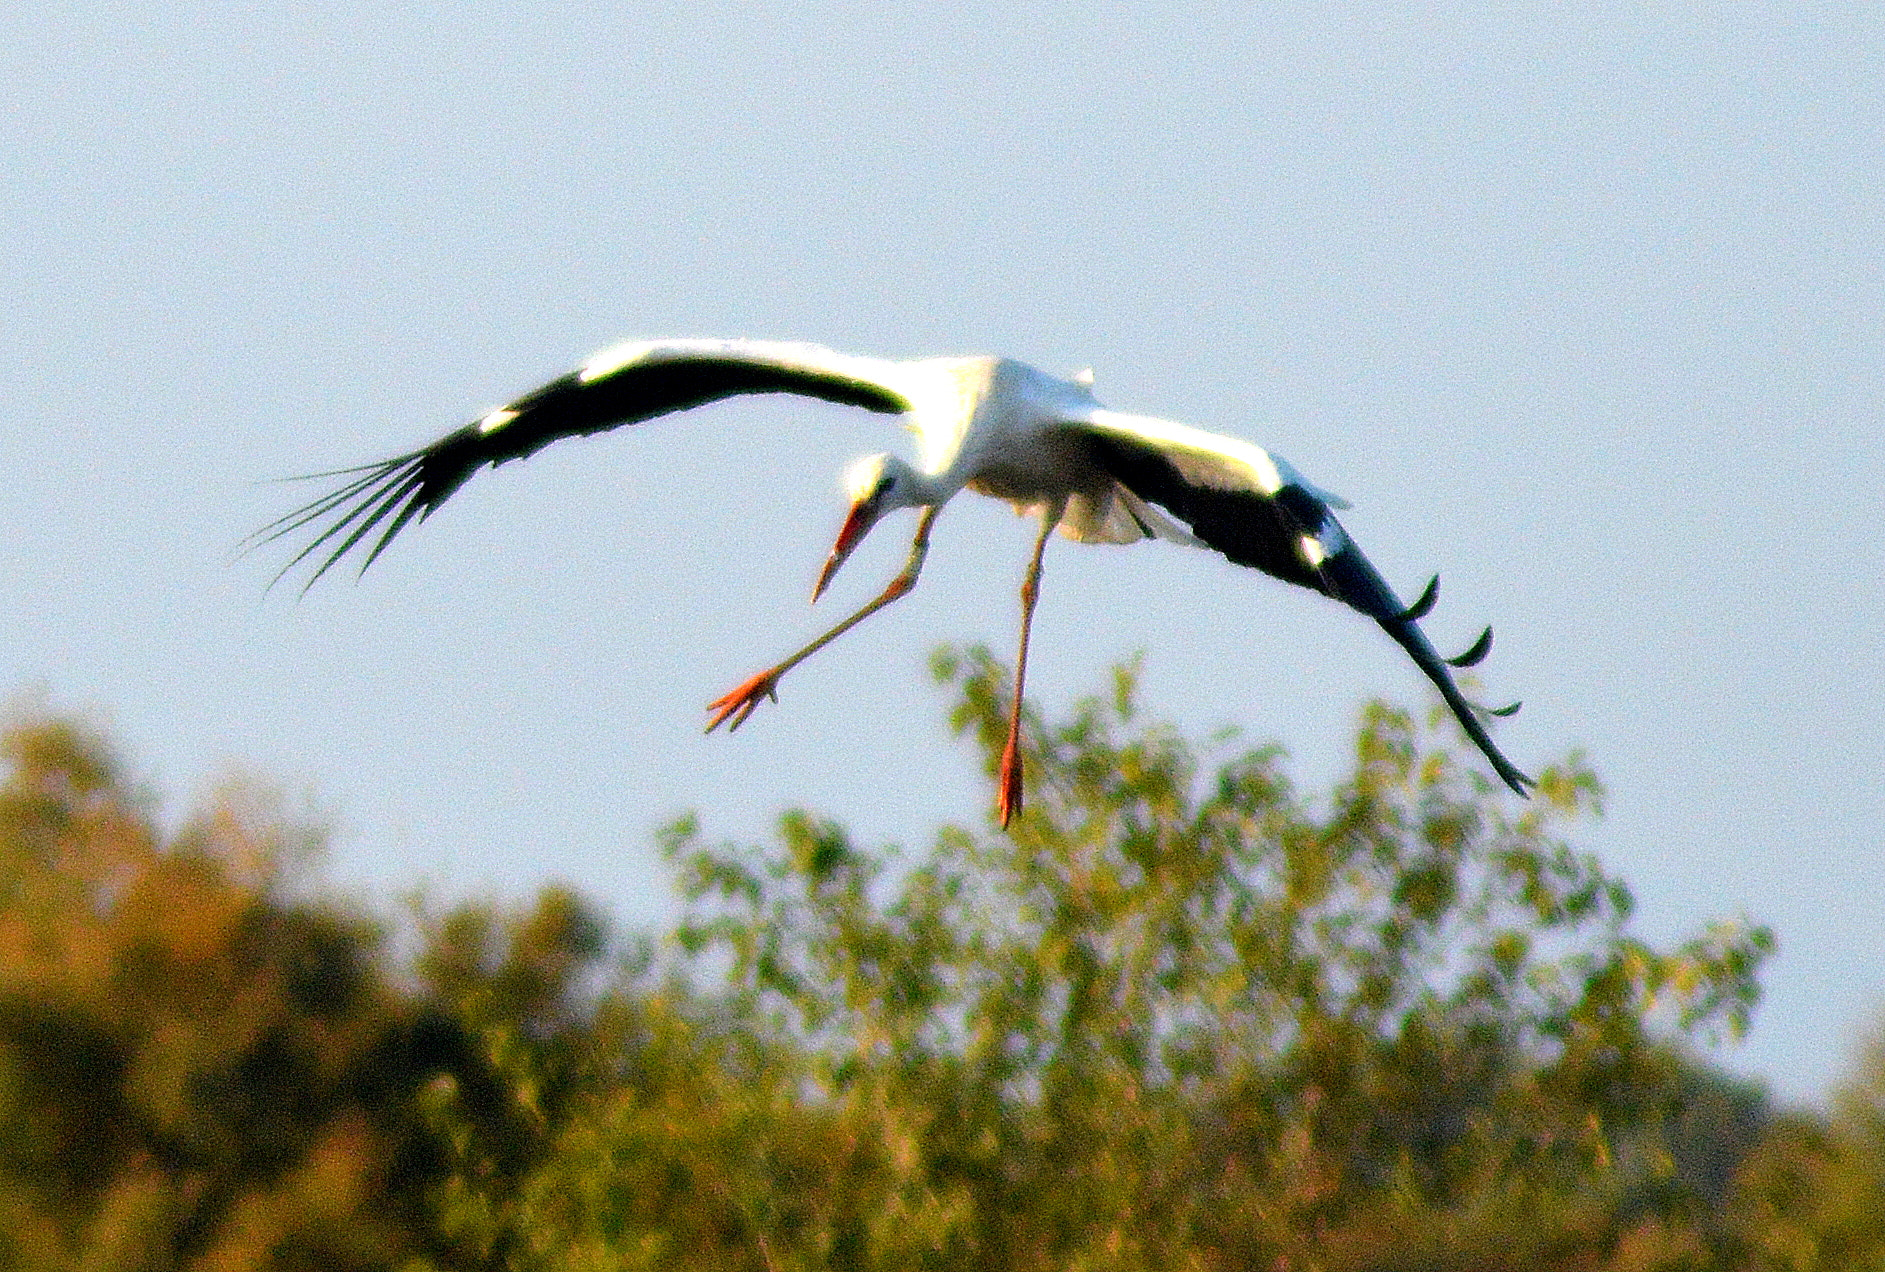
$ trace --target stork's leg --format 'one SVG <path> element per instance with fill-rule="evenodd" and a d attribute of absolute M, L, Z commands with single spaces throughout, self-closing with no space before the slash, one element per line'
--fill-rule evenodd
<path fill-rule="evenodd" d="M 1035 541 L 1031 558 L 1021 589 L 1022 613 L 1008 736 L 1000 764 L 997 810 L 1000 825 L 1005 829 L 1014 814 L 1021 810 L 1023 801 L 1023 765 L 1018 746 L 1022 712 L 1024 685 L 1032 617 L 1037 600 L 1044 548 L 1064 509 L 1064 505 L 1050 505 L 1043 513 L 1042 525 Z"/>
<path fill-rule="evenodd" d="M 776 685 L 786 672 L 880 609 L 907 594 L 915 585 L 927 552 L 931 526 L 940 510 L 938 506 L 925 506 L 921 512 L 909 556 L 903 568 L 877 597 L 840 623 L 778 664 L 743 683 L 707 706 L 715 713 L 705 729 L 709 733 L 725 722 L 732 732 L 745 722 L 762 700 L 770 698 L 776 701 Z"/>

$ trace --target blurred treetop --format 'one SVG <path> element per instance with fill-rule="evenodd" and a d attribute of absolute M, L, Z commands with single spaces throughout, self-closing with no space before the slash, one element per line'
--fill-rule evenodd
<path fill-rule="evenodd" d="M 591 905 L 555 886 L 515 913 L 477 904 L 420 917 L 421 949 L 396 967 L 373 923 L 282 878 L 306 833 L 227 798 L 165 842 L 103 744 L 67 723 L 28 721 L 5 735 L 11 775 L 0 793 L 0 1268 L 330 1268 L 1572 1268 L 1876 1266 L 1885 1163 L 1876 1081 L 1856 1084 L 1835 1118 L 1774 1114 L 1760 1093 L 1709 1069 L 1690 1048 L 1745 1028 L 1771 935 L 1737 920 L 1660 950 L 1629 934 L 1630 892 L 1559 836 L 1601 801 L 1597 780 L 1576 756 L 1542 773 L 1538 798 L 1518 805 L 1406 712 L 1376 704 L 1363 712 L 1353 773 L 1320 799 L 1296 792 L 1277 748 L 1200 747 L 1137 714 L 1131 668 L 1061 721 L 1030 721 L 1029 800 L 1011 832 L 945 826 L 922 853 L 861 850 L 837 825 L 795 811 L 769 846 L 710 845 L 690 817 L 663 834 L 687 908 L 673 933 L 614 942 Z M 1005 730 L 1004 669 L 974 649 L 939 653 L 935 668 L 992 776 Z"/>

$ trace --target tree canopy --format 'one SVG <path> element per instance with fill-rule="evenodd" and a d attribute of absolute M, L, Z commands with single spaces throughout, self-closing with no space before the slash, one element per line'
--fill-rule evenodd
<path fill-rule="evenodd" d="M 1375 703 L 1362 712 L 1352 773 L 1323 795 L 1297 791 L 1279 748 L 1193 742 L 1139 713 L 1132 667 L 1061 719 L 1029 721 L 1029 801 L 1010 831 L 947 825 L 921 850 L 864 849 L 831 820 L 792 811 L 766 845 L 713 843 L 690 816 L 662 833 L 684 908 L 672 931 L 614 937 L 591 903 L 555 885 L 521 909 L 479 903 L 415 914 L 417 953 L 395 959 L 380 924 L 288 877 L 308 833 L 226 798 L 167 838 L 102 741 L 66 721 L 26 720 L 7 732 L 0 804 L 0 1266 L 27 1268 L 1154 1268 L 1865 1267 L 1884 1257 L 1885 1123 L 1876 1055 L 1831 1114 L 1784 1111 L 1707 1064 L 1699 1048 L 1746 1028 L 1771 934 L 1737 919 L 1660 950 L 1630 933 L 1631 892 L 1563 837 L 1603 799 L 1595 774 L 1575 755 L 1541 773 L 1538 798 L 1519 804 L 1454 753 L 1442 720 Z M 1005 731 L 1004 668 L 972 649 L 936 655 L 953 722 L 994 770 Z"/>

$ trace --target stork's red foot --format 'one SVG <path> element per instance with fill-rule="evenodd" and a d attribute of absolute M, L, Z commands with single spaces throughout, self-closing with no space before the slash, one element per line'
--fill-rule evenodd
<path fill-rule="evenodd" d="M 1023 765 L 1018 749 L 1017 739 L 1011 736 L 1004 750 L 1000 766 L 997 811 L 999 823 L 1005 830 L 1014 815 L 1021 811 L 1023 803 Z"/>
<path fill-rule="evenodd" d="M 774 668 L 755 676 L 709 704 L 707 709 L 715 713 L 705 729 L 709 734 L 724 723 L 728 724 L 729 732 L 736 731 L 763 700 L 777 701 L 776 687 L 781 674 L 780 669 Z"/>

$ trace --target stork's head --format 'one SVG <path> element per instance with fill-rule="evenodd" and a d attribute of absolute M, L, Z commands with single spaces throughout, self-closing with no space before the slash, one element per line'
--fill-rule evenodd
<path fill-rule="evenodd" d="M 841 565 L 883 515 L 890 511 L 927 502 L 923 478 L 906 462 L 890 454 L 875 454 L 858 459 L 845 472 L 843 483 L 851 501 L 849 510 L 815 586 L 812 600 L 820 597 Z"/>

